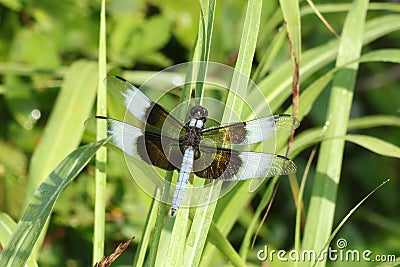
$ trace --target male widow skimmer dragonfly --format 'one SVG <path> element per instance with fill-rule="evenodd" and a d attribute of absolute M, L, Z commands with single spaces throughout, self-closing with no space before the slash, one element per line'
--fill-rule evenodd
<path fill-rule="evenodd" d="M 152 101 L 141 91 L 124 79 L 117 76 L 106 77 L 107 88 L 113 95 L 131 114 L 144 123 L 145 127 L 140 129 L 129 124 L 106 117 L 98 116 L 88 119 L 85 125 L 88 130 L 96 133 L 96 124 L 101 121 L 106 122 L 109 144 L 117 148 L 129 156 L 168 171 L 179 170 L 176 186 L 172 200 L 170 215 L 174 216 L 182 201 L 190 175 L 193 171 L 199 178 L 230 180 L 236 181 L 254 178 L 262 178 L 295 173 L 297 168 L 294 163 L 286 157 L 278 155 L 258 152 L 241 151 L 225 148 L 226 145 L 251 144 L 274 138 L 279 131 L 290 131 L 294 127 L 298 127 L 298 121 L 290 115 L 286 114 L 275 115 L 253 120 L 214 127 L 204 128 L 208 113 L 207 108 L 200 106 L 195 106 L 190 109 L 187 123 L 185 124 L 170 114 L 160 105 Z M 170 124 L 168 129 L 173 129 L 179 134 L 177 138 L 160 131 L 165 123 Z M 215 146 L 201 141 L 211 139 Z"/>

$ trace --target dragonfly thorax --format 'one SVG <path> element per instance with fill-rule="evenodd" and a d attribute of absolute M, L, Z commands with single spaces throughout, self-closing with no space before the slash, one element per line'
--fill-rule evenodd
<path fill-rule="evenodd" d="M 202 130 L 204 129 L 204 125 L 203 120 L 199 119 L 192 118 L 188 123 L 186 127 L 184 142 L 185 147 L 189 147 L 198 148 L 201 140 L 202 138 Z"/>

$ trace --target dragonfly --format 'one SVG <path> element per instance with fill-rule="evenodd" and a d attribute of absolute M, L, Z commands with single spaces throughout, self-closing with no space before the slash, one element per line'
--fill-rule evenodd
<path fill-rule="evenodd" d="M 294 117 L 288 114 L 273 115 L 248 121 L 241 121 L 229 124 L 210 127 L 205 127 L 208 115 L 208 110 L 199 104 L 190 108 L 186 124 L 178 119 L 157 103 L 152 101 L 140 90 L 123 78 L 118 76 L 108 76 L 105 80 L 107 88 L 116 99 L 135 117 L 143 123 L 143 127 L 139 128 L 127 123 L 107 117 L 100 116 L 92 117 L 85 122 L 85 127 L 90 131 L 96 133 L 97 123 L 105 123 L 107 127 L 108 144 L 120 150 L 131 158 L 140 160 L 167 171 L 178 170 L 178 176 L 171 203 L 170 216 L 175 215 L 182 201 L 191 173 L 195 174 L 198 178 L 238 181 L 256 178 L 264 178 L 295 173 L 297 169 L 294 162 L 283 156 L 269 153 L 245 151 L 241 151 L 225 147 L 232 145 L 247 145 L 261 142 L 273 138 L 282 132 L 289 132 L 294 128 L 298 127 L 299 123 Z M 162 130 L 166 123 L 166 130 Z M 204 140 L 212 141 L 211 143 Z"/>

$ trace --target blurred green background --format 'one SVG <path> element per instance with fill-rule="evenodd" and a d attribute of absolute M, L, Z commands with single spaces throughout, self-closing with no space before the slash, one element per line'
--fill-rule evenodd
<path fill-rule="evenodd" d="M 22 210 L 31 157 L 42 136 L 64 78 L 70 66 L 81 60 L 97 61 L 100 2 L 85 0 L 54 1 L 34 0 L 1 0 L 0 5 L 0 211 L 10 214 L 17 222 Z M 107 3 L 107 48 L 109 68 L 117 72 L 123 69 L 128 77 L 133 77 L 139 83 L 156 71 L 175 64 L 189 61 L 197 33 L 199 17 L 199 2 L 186 0 L 142 1 L 112 0 Z M 353 144 L 346 143 L 341 182 L 339 189 L 335 225 L 339 222 L 353 206 L 381 182 L 389 178 L 390 182 L 371 197 L 349 220 L 338 235 L 347 239 L 352 248 L 371 250 L 375 253 L 400 255 L 400 196 L 399 191 L 400 165 L 398 159 L 385 157 L 373 153 Z M 94 190 L 94 168 L 92 164 L 62 193 L 56 204 L 40 257 L 40 266 L 87 266 L 91 264 Z M 144 226 L 145 218 L 151 199 L 140 190 L 123 164 L 121 155 L 110 151 L 108 164 L 106 243 L 107 253 L 111 252 L 118 243 L 135 235 L 139 238 Z M 356 118 L 376 114 L 400 116 L 400 65 L 380 62 L 361 64 L 356 86 L 351 116 Z M 237 55 L 247 1 L 217 1 L 210 60 L 233 66 Z M 273 247 L 289 249 L 293 246 L 295 207 L 288 179 L 283 177 L 258 245 L 269 244 Z M 266 48 L 282 25 L 271 18 L 277 14 L 278 2 L 270 0 L 263 5 L 262 21 L 254 66 L 254 71 L 266 52 Z M 303 51 L 322 45 L 335 38 L 317 17 L 311 13 L 302 17 L 302 39 Z M 328 86 L 313 104 L 310 114 L 302 121 L 299 132 L 324 123 L 329 91 Z M 357 133 L 379 137 L 400 147 L 399 125 L 358 130 Z M 399 48 L 400 36 L 398 30 L 363 47 L 363 52 L 384 48 Z M 245 217 L 239 220 L 229 235 L 229 239 L 235 247 L 239 247 L 248 221 Z M 289 46 L 286 40 L 264 77 L 290 59 Z M 340 33 L 347 11 L 344 7 L 342 11 L 324 14 L 331 25 Z M 333 63 L 316 71 L 313 76 L 301 81 L 301 89 L 332 68 Z M 311 149 L 306 149 L 294 160 L 298 166 L 300 178 Z M 118 260 L 119 264 L 129 264 L 137 245 L 137 240 Z M 312 172 L 306 186 L 305 203 L 307 208 L 313 178 Z M 370 10 L 367 19 L 382 15 L 388 11 Z M 276 113 L 283 112 L 290 104 L 289 98 Z M 260 198 L 256 198 L 249 206 L 249 215 Z M 73 114 L 78 110 L 66 108 L 65 113 Z M 92 140 L 85 134 L 82 144 Z M 327 0 L 317 4 L 330 4 Z"/>

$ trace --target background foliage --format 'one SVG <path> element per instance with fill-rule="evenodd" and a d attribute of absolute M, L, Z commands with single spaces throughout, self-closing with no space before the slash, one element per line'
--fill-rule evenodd
<path fill-rule="evenodd" d="M 39 182 L 70 152 L 79 145 L 94 140 L 83 133 L 83 121 L 94 113 L 100 6 L 99 1 L 34 1 L 2 0 L 0 4 L 0 122 L 0 210 L 18 221 Z M 374 253 L 400 255 L 399 194 L 399 132 L 400 92 L 398 88 L 400 73 L 398 52 L 392 51 L 386 59 L 382 55 L 371 63 L 360 64 L 351 110 L 351 118 L 365 118 L 349 122 L 349 133 L 376 137 L 394 145 L 392 157 L 384 157 L 379 149 L 374 153 L 350 142 L 346 143 L 333 225 L 337 225 L 353 206 L 381 182 L 389 178 L 390 182 L 376 193 L 348 220 L 337 236 L 345 238 L 352 249 L 371 249 Z M 200 5 L 189 0 L 141 1 L 114 0 L 107 3 L 107 50 L 109 70 L 120 73 L 135 84 L 139 84 L 155 72 L 169 66 L 190 60 L 198 30 Z M 62 193 L 56 203 L 38 260 L 40 266 L 87 266 L 91 264 L 94 196 L 94 167 L 90 164 Z M 135 236 L 134 244 L 122 255 L 117 264 L 130 265 L 145 226 L 151 200 L 134 182 L 122 161 L 121 155 L 111 152 L 108 156 L 106 214 L 106 253 L 111 252 L 120 241 Z M 254 79 L 268 96 L 278 86 L 285 86 L 285 91 L 271 103 L 274 113 L 283 113 L 291 104 L 290 85 L 282 85 L 292 74 L 281 70 L 290 63 L 289 44 L 283 26 L 283 17 L 277 0 L 263 3 L 259 33 L 252 73 Z M 268 244 L 271 248 L 289 249 L 293 247 L 296 208 L 291 186 L 287 177 L 283 177 L 266 223 L 262 227 L 254 249 L 248 253 L 247 264 L 261 265 L 254 252 Z M 336 50 L 331 48 L 337 40 L 306 4 L 301 3 L 301 30 L 303 55 L 312 54 L 315 59 L 326 57 L 325 62 L 314 66 L 302 66 L 301 89 L 305 89 L 334 68 Z M 219 1 L 216 6 L 210 54 L 210 60 L 234 66 L 239 48 L 247 5 L 247 1 Z M 369 22 L 380 19 L 390 22 L 381 32 L 363 43 L 362 54 L 384 48 L 397 48 L 400 40 L 398 21 L 400 4 L 383 3 L 370 4 L 366 20 Z M 298 143 L 309 133 L 310 129 L 323 126 L 331 88 L 328 84 L 316 99 L 300 102 L 300 108 L 311 109 L 299 127 Z M 245 234 L 267 187 L 266 184 L 241 213 L 227 234 L 229 242 L 239 251 Z M 334 29 L 340 34 L 351 2 L 335 3 L 319 1 L 318 6 Z M 301 178 L 311 151 L 306 140 L 306 145 L 297 150 L 295 161 L 299 168 L 297 179 Z M 209 256 L 203 264 L 229 263 L 225 257 L 207 247 L 205 254 Z M 313 162 L 303 196 L 306 213 L 311 193 L 315 167 Z M 111 102 L 109 109 L 111 117 L 121 117 L 123 110 Z M 37 151 L 37 144 L 51 139 L 58 145 Z M 360 145 L 371 144 L 374 148 L 381 147 L 380 143 L 367 141 Z M 217 206 L 216 214 L 223 214 L 224 204 Z M 177 98 L 171 97 L 170 107 L 176 104 Z"/>

